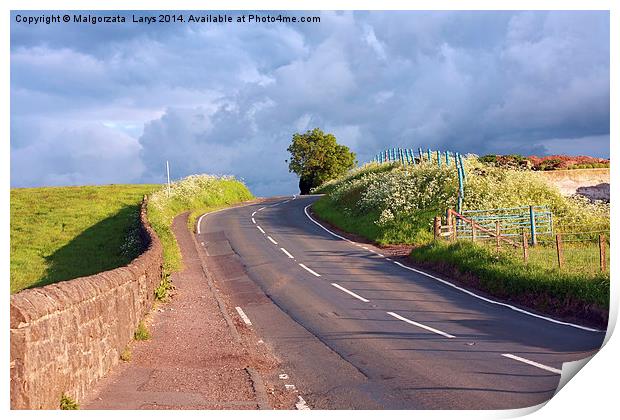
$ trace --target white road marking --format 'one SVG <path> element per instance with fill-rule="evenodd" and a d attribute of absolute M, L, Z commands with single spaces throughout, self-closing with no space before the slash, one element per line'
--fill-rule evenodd
<path fill-rule="evenodd" d="M 286 384 L 284 385 L 286 390 L 295 390 L 296 388 L 294 384 Z"/>
<path fill-rule="evenodd" d="M 369 248 L 362 246 L 363 249 L 368 250 L 369 250 Z"/>
<path fill-rule="evenodd" d="M 267 235 L 267 239 L 272 242 L 272 243 L 276 245 L 278 244 L 272 237 L 268 236 Z"/>
<path fill-rule="evenodd" d="M 294 256 L 289 253 L 286 249 L 282 248 L 280 248 L 281 251 L 287 255 L 290 259 L 294 259 Z"/>
<path fill-rule="evenodd" d="M 261 208 L 256 211 L 259 212 L 265 209 L 267 207 L 261 207 Z"/>
<path fill-rule="evenodd" d="M 411 320 L 393 312 L 388 312 L 386 313 L 396 318 L 412 325 L 414 325 L 427 330 L 443 336 L 447 338 L 455 338 L 455 336 L 425 325 Z"/>
<path fill-rule="evenodd" d="M 256 224 L 256 222 L 254 218 L 253 216 L 251 220 L 252 220 L 252 223 Z"/>
<path fill-rule="evenodd" d="M 556 373 L 561 375 L 562 371 L 558 369 L 536 362 L 511 354 L 502 354 L 502 356 L 515 360 L 531 365 L 550 372 Z"/>
<path fill-rule="evenodd" d="M 350 243 L 354 243 L 354 242 L 346 238 L 331 231 L 316 221 L 309 215 L 308 210 L 308 208 L 313 204 L 310 204 L 304 208 L 304 212 L 309 219 L 310 220 L 322 229 L 324 230 L 333 236 L 337 237 L 341 239 Z"/>
<path fill-rule="evenodd" d="M 295 405 L 295 407 L 299 410 L 311 410 L 309 406 L 308 406 L 306 402 L 302 397 L 298 395 L 298 401 Z"/>
<path fill-rule="evenodd" d="M 265 233 L 265 231 L 258 225 L 256 226 L 258 230 L 259 229 L 264 235 Z"/>
<path fill-rule="evenodd" d="M 486 298 L 456 285 L 452 283 L 418 269 L 406 266 L 396 261 L 396 264 L 406 269 L 436 280 L 446 285 L 454 288 L 473 297 L 477 298 L 489 303 L 505 307 L 523 314 L 558 324 L 572 327 L 587 331 L 600 333 L 604 331 L 558 320 L 533 313 L 527 311 L 512 305 Z M 308 212 L 308 208 L 312 205 L 310 204 L 304 208 L 304 212 L 309 220 L 311 221 L 333 236 L 337 237 L 350 243 L 354 243 L 354 242 L 331 231 L 312 218 Z M 389 261 L 393 261 L 389 258 L 385 259 Z"/>
<path fill-rule="evenodd" d="M 253 218 L 255 216 L 256 212 L 255 210 L 251 215 Z"/>
<path fill-rule="evenodd" d="M 385 256 L 383 254 L 376 252 L 377 255 L 383 258 L 385 258 Z"/>
<path fill-rule="evenodd" d="M 355 298 L 367 303 L 369 302 L 369 300 L 341 286 L 336 283 L 331 283 L 331 285 L 352 296 L 355 297 Z"/>
<path fill-rule="evenodd" d="M 299 263 L 300 266 L 312 274 L 318 277 L 322 276 L 321 275 L 304 265 L 305 264 Z"/>
<path fill-rule="evenodd" d="M 242 319 L 246 325 L 251 326 L 252 324 L 250 320 L 247 316 L 242 309 L 242 308 L 237 306 L 235 309 L 236 309 L 239 315 Z"/>
<path fill-rule="evenodd" d="M 200 227 L 202 220 L 208 213 L 204 213 L 206 214 L 201 215 L 198 220 L 197 224 L 197 228 L 196 229 L 198 234 L 202 234 L 201 233 Z"/>
<path fill-rule="evenodd" d="M 279 379 L 284 380 L 288 379 L 289 378 L 288 374 L 284 373 L 280 374 L 279 375 Z"/>

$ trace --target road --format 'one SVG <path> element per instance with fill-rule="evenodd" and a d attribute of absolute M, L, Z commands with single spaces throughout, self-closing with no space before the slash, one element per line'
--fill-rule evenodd
<path fill-rule="evenodd" d="M 345 408 L 374 409 L 500 409 L 532 406 L 551 399 L 557 387 L 563 362 L 581 359 L 599 350 L 604 338 L 604 332 L 557 322 L 485 299 L 449 284 L 449 279 L 437 278 L 405 267 L 400 263 L 381 254 L 381 250 L 366 244 L 359 244 L 335 236 L 312 219 L 306 208 L 318 197 L 273 198 L 263 203 L 229 209 L 206 215 L 199 219 L 197 239 L 204 247 L 217 281 L 265 342 L 282 360 L 288 376 L 310 407 L 326 409 Z"/>

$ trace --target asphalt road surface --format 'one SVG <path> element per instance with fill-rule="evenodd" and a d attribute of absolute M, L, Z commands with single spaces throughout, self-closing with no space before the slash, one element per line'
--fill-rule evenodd
<path fill-rule="evenodd" d="M 599 350 L 604 338 L 604 332 L 551 320 L 491 301 L 447 283 L 451 279 L 434 277 L 409 269 L 382 254 L 380 249 L 339 238 L 322 227 L 308 215 L 307 208 L 317 196 L 275 198 L 263 203 L 229 209 L 206 215 L 199 219 L 197 238 L 204 247 L 218 282 L 265 342 L 278 355 L 286 369 L 285 376 L 311 408 L 326 409 L 497 409 L 526 407 L 542 403 L 552 397 L 558 385 L 563 362 L 581 359 Z"/>

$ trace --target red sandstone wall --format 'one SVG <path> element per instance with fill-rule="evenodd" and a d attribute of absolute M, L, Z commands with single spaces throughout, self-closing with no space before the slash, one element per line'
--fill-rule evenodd
<path fill-rule="evenodd" d="M 138 323 L 151 308 L 154 298 L 154 290 L 160 282 L 162 265 L 162 248 L 159 240 L 146 221 L 146 200 L 141 208 L 142 235 L 148 246 L 147 250 L 127 266 L 90 276 L 23 291 L 11 296 L 10 305 L 10 378 L 11 409 L 55 409 L 59 407 L 61 395 L 65 393 L 79 402 L 88 390 L 118 362 L 120 354 L 131 339 Z"/>

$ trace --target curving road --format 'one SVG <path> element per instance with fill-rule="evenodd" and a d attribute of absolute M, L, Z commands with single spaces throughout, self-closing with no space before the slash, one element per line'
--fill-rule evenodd
<path fill-rule="evenodd" d="M 281 359 L 288 377 L 311 408 L 478 409 L 520 408 L 538 404 L 552 397 L 558 385 L 563 362 L 581 359 L 599 350 L 604 338 L 604 332 L 552 320 L 492 301 L 457 287 L 446 281 L 409 268 L 382 255 L 379 249 L 335 236 L 311 218 L 306 209 L 317 197 L 272 198 L 265 202 L 205 215 L 199 219 L 197 239 L 205 248 L 207 263 L 219 286 L 227 292 L 234 304 Z"/>

